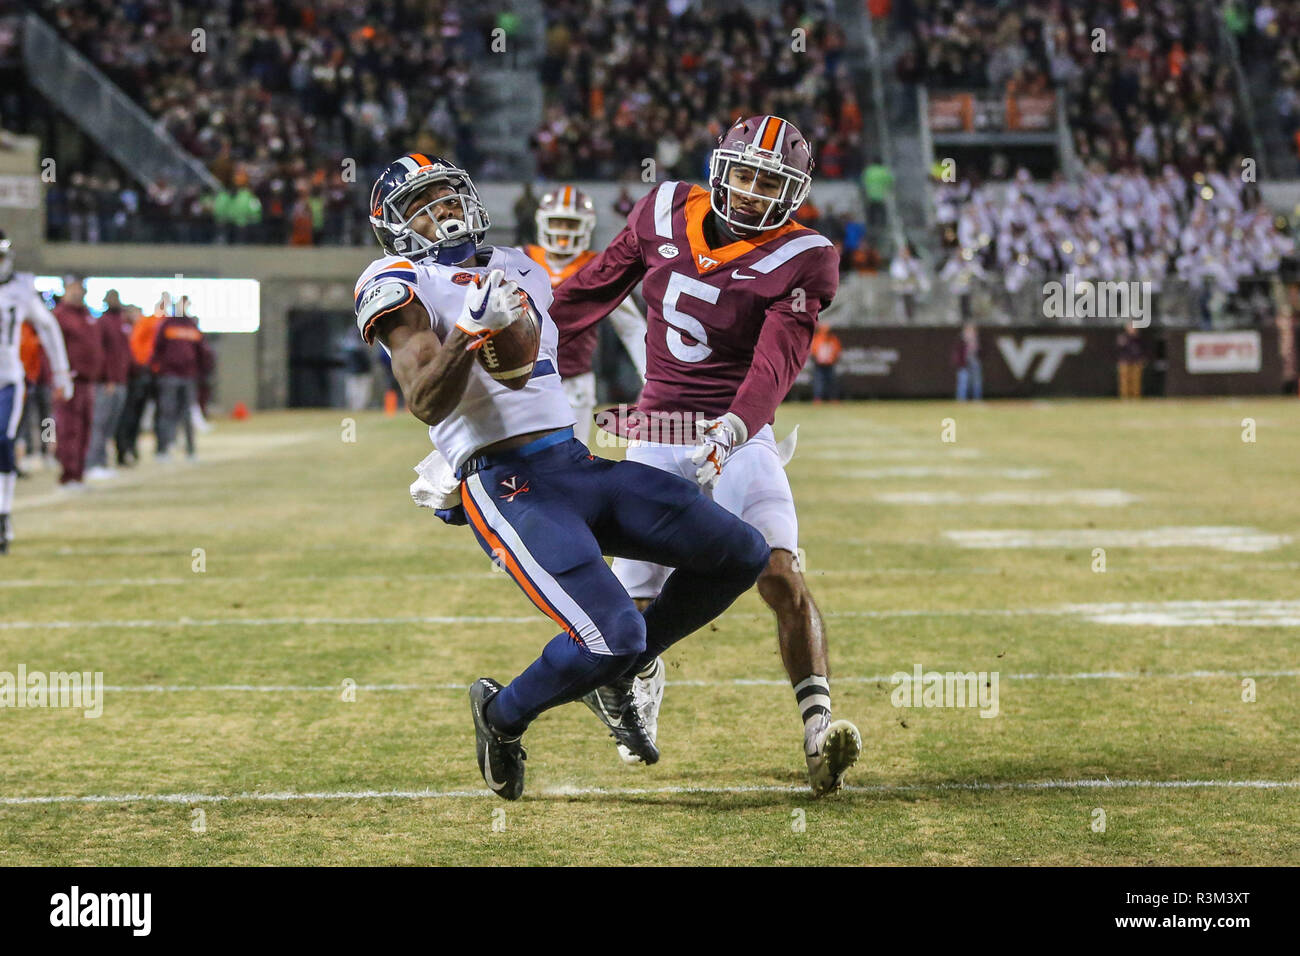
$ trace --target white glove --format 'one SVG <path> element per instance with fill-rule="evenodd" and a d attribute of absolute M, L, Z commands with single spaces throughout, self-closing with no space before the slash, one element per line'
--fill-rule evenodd
<path fill-rule="evenodd" d="M 73 381 L 70 372 L 65 370 L 60 372 L 54 372 L 52 376 L 52 382 L 55 393 L 57 397 L 65 401 L 69 400 L 73 397 L 74 391 Z"/>
<path fill-rule="evenodd" d="M 735 448 L 747 441 L 747 428 L 735 413 L 727 412 L 721 418 L 696 422 L 697 433 L 701 443 L 691 455 L 692 462 L 700 466 L 696 473 L 696 479 L 703 488 L 711 488 L 716 484 L 726 461 Z"/>
<path fill-rule="evenodd" d="M 419 477 L 410 485 L 410 492 L 413 500 L 417 506 L 430 508 L 436 510 L 444 510 L 454 508 L 461 504 L 460 482 L 456 480 L 453 469 L 436 448 L 423 460 L 413 468 Z"/>
<path fill-rule="evenodd" d="M 475 283 L 469 287 L 456 327 L 478 341 L 471 347 L 476 348 L 491 335 L 512 323 L 526 310 L 527 296 L 520 291 L 515 281 L 503 282 L 505 270 L 495 269 L 483 281 L 476 277 Z"/>

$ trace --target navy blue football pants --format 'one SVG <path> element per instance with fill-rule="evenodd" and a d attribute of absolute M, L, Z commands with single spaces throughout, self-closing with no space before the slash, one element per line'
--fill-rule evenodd
<path fill-rule="evenodd" d="M 481 547 L 561 629 L 539 658 L 489 703 L 488 718 L 499 731 L 517 735 L 542 711 L 572 701 L 634 669 L 640 670 L 668 647 L 718 616 L 754 583 L 766 565 L 771 551 L 757 529 L 710 501 L 692 481 L 636 462 L 615 462 L 595 456 L 569 432 L 549 436 L 490 462 L 461 481 L 462 505 Z M 641 613 L 607 565 L 603 555 L 649 561 L 676 569 L 653 604 Z"/>

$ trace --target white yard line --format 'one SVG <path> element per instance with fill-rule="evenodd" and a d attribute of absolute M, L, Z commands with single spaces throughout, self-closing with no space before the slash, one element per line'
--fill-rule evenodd
<path fill-rule="evenodd" d="M 197 438 L 201 449 L 210 443 L 216 447 L 210 452 L 202 451 L 196 465 L 180 460 L 164 463 L 149 462 L 134 469 L 122 469 L 116 478 L 106 482 L 90 485 L 86 491 L 75 494 L 57 490 L 30 497 L 20 494 L 15 494 L 15 513 L 55 505 L 73 506 L 93 503 L 96 499 L 111 500 L 113 491 L 149 485 L 156 479 L 173 483 L 185 476 L 199 473 L 202 466 L 241 460 L 270 451 L 321 439 L 321 434 L 303 433 L 282 435 L 223 435 L 218 438 Z"/>
<path fill-rule="evenodd" d="M 0 581 L 0 588 L 75 587 L 141 587 L 168 586 L 201 583 L 211 586 L 228 583 L 253 582 L 264 584 L 359 581 L 381 581 L 441 579 L 511 580 L 508 575 L 490 570 L 476 572 L 426 572 L 415 574 L 327 574 L 271 576 L 266 575 L 246 576 L 219 576 L 206 573 L 177 577 L 103 578 L 87 579 L 39 579 Z"/>
<path fill-rule="evenodd" d="M 1025 489 L 967 493 L 956 491 L 918 491 L 882 492 L 874 495 L 875 500 L 886 504 L 909 505 L 1046 506 L 1075 505 L 1102 507 L 1125 506 L 1140 501 L 1139 497 L 1119 489 L 1086 489 L 1040 490 Z"/>
<path fill-rule="evenodd" d="M 1001 674 L 1000 680 L 1049 681 L 1119 680 L 1138 681 L 1154 679 L 1183 680 L 1213 678 L 1243 678 L 1300 677 L 1300 669 L 1273 670 L 1242 669 L 1233 671 L 1215 670 L 1198 670 L 1183 672 L 1101 671 L 1066 673 L 1033 673 Z M 336 684 L 246 684 L 104 685 L 104 691 L 129 693 L 339 693 L 343 688 L 341 682 Z M 789 687 L 789 681 L 783 679 L 733 678 L 729 679 L 688 679 L 667 681 L 668 687 L 714 688 L 731 687 Z M 452 683 L 376 683 L 372 684 L 357 684 L 351 689 L 357 692 L 421 692 L 434 690 L 467 691 L 468 684 Z M 893 674 L 834 677 L 833 684 L 858 684 L 889 683 Z"/>
<path fill-rule="evenodd" d="M 1152 602 L 1127 602 L 1063 605 L 1033 608 L 925 608 L 829 612 L 826 618 L 879 619 L 946 617 L 1076 616 L 1095 623 L 1162 626 L 1213 626 L 1300 627 L 1300 600 L 1225 599 Z M 0 630 L 120 629 L 170 627 L 356 626 L 412 624 L 458 624 L 541 623 L 541 616 L 418 616 L 356 617 L 190 618 L 135 620 L 68 620 L 40 621 L 20 620 L 0 621 Z"/>
<path fill-rule="evenodd" d="M 176 627 L 259 627 L 289 625 L 298 626 L 338 626 L 406 624 L 465 624 L 536 623 L 546 619 L 536 615 L 524 616 L 432 616 L 336 618 L 332 617 L 223 618 L 219 619 L 123 620 L 55 621 L 0 621 L 0 630 L 31 630 L 80 629 Z"/>
<path fill-rule="evenodd" d="M 268 583 L 299 582 L 332 582 L 349 581 L 453 579 L 495 580 L 512 583 L 508 575 L 492 571 L 466 572 L 428 572 L 392 575 L 381 574 L 297 575 L 283 577 L 253 576 L 220 576 L 208 573 L 202 575 L 192 574 L 182 577 L 163 577 L 72 579 L 37 579 L 0 581 L 0 590 L 49 587 L 147 587 L 197 583 L 214 584 L 246 582 Z M 896 568 L 867 567 L 848 569 L 807 569 L 804 574 L 812 578 L 896 576 L 901 575 L 925 576 L 1006 575 L 1009 569 L 1003 567 L 977 566 L 962 568 Z M 1300 571 L 1300 562 L 1271 562 L 1255 564 L 1216 564 L 1211 565 L 1190 564 L 1146 565 L 1142 572 L 1177 573 L 1188 571 L 1212 571 L 1217 574 L 1226 571 L 1244 570 L 1255 571 Z M 1056 568 L 1036 569 L 1041 573 L 1055 575 L 1060 574 Z"/>
<path fill-rule="evenodd" d="M 1081 549 L 1104 548 L 1199 548 L 1233 552 L 1256 553 L 1276 549 L 1293 541 L 1291 535 L 1267 533 L 1251 527 L 1225 526 L 1170 526 L 1148 529 L 1006 529 L 952 530 L 943 532 L 945 539 L 962 548 L 1007 550 L 1012 549 L 1075 548 Z"/>
<path fill-rule="evenodd" d="M 197 793 L 0 796 L 0 806 L 14 806 L 83 803 L 120 804 L 143 803 L 187 804 L 200 803 L 255 802 L 278 803 L 315 800 L 432 800 L 492 797 L 489 790 L 391 790 L 244 792 L 231 794 Z M 1101 778 L 1096 779 L 1029 781 L 954 782 L 919 784 L 844 786 L 847 793 L 880 794 L 957 791 L 966 792 L 1141 789 L 1299 789 L 1300 780 L 1138 780 Z M 534 792 L 535 796 L 561 798 L 592 797 L 628 797 L 670 795 L 809 794 L 806 785 L 753 785 L 749 786 L 715 787 L 666 786 L 660 787 L 546 787 Z"/>
<path fill-rule="evenodd" d="M 919 466 L 893 466 L 874 468 L 840 470 L 835 477 L 847 479 L 928 478 L 936 477 L 949 478 L 1001 478 L 1011 480 L 1032 480 L 1046 477 L 1050 470 L 1039 468 L 1000 468 L 969 465 L 945 465 Z"/>

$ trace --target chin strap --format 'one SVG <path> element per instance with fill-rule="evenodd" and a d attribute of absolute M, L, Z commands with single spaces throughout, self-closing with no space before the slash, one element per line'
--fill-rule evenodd
<path fill-rule="evenodd" d="M 437 248 L 433 256 L 433 260 L 440 265 L 455 265 L 465 262 L 476 254 L 477 248 L 476 243 L 470 239 L 462 243 L 452 246 L 444 246 Z"/>

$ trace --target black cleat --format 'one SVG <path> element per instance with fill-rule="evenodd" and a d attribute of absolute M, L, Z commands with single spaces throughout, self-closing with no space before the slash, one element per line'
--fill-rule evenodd
<path fill-rule="evenodd" d="M 8 514 L 0 514 L 0 554 L 4 554 L 8 552 L 8 547 L 11 533 L 10 528 L 10 520 Z"/>
<path fill-rule="evenodd" d="M 516 800 L 522 795 L 524 789 L 526 752 L 522 746 L 520 737 L 506 737 L 497 732 L 488 722 L 485 711 L 487 705 L 502 689 L 501 684 L 490 678 L 481 678 L 470 684 L 469 695 L 476 736 L 476 756 L 480 770 L 489 788 L 503 799 Z"/>
<path fill-rule="evenodd" d="M 596 689 L 584 696 L 582 700 L 608 728 L 616 741 L 647 765 L 656 763 L 660 756 L 654 737 L 646 728 L 642 716 L 635 706 L 633 695 L 635 674 L 630 673 L 610 684 Z"/>

